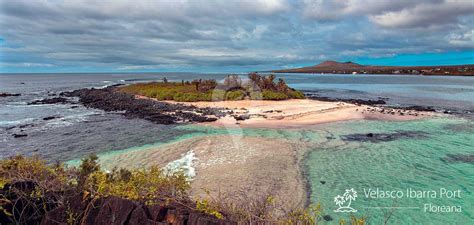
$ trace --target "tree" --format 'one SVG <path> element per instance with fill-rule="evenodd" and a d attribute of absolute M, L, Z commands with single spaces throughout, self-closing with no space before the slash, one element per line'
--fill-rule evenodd
<path fill-rule="evenodd" d="M 195 85 L 196 91 L 200 90 L 199 89 L 199 87 L 201 80 L 194 80 L 190 83 L 194 85 Z"/>
<path fill-rule="evenodd" d="M 277 91 L 280 92 L 287 93 L 289 88 L 288 87 L 284 80 L 280 78 L 276 86 Z"/>

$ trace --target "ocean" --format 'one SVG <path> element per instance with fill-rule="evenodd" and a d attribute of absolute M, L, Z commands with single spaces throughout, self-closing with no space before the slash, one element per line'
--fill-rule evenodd
<path fill-rule="evenodd" d="M 146 150 L 146 147 L 185 140 L 196 136 L 226 134 L 259 136 L 301 142 L 308 146 L 306 159 L 304 160 L 305 174 L 310 185 L 310 202 L 321 204 L 325 210 L 324 214 L 333 217 L 329 224 L 337 224 L 338 218 L 347 218 L 349 213 L 334 212 L 340 207 L 333 200 L 338 195 L 343 195 L 347 188 L 357 192 L 357 197 L 349 203 L 357 216 L 367 215 L 370 222 L 380 224 L 390 215 L 390 224 L 466 224 L 474 220 L 474 214 L 472 209 L 474 180 L 474 164 L 453 160 L 450 156 L 465 156 L 474 153 L 474 127 L 472 113 L 474 109 L 474 80 L 470 77 L 448 77 L 393 75 L 325 75 L 303 74 L 279 74 L 291 87 L 331 98 L 384 99 L 390 105 L 408 106 L 412 105 L 433 106 L 440 111 L 450 111 L 456 114 L 413 121 L 396 122 L 382 121 L 350 121 L 324 124 L 298 129 L 243 129 L 237 130 L 189 125 L 158 125 L 139 119 L 127 119 L 116 113 L 109 113 L 70 104 L 42 105 L 27 105 L 31 101 L 54 96 L 61 92 L 87 87 L 99 88 L 118 83 L 131 83 L 167 79 L 173 81 L 200 79 L 223 79 L 227 74 L 169 73 L 140 73 L 136 74 L 0 74 L 0 92 L 18 93 L 22 96 L 0 98 L 0 158 L 5 158 L 16 154 L 37 155 L 49 161 L 72 162 L 94 152 L 104 156 L 118 152 Z M 369 132 L 380 136 L 377 142 L 364 138 Z M 15 138 L 11 135 L 19 132 L 26 133 L 27 137 Z M 43 120 L 48 116 L 57 116 L 55 120 Z M 417 198 L 418 192 L 427 194 Z M 457 191 L 459 195 L 446 196 Z M 445 212 L 447 208 L 453 211 Z"/>

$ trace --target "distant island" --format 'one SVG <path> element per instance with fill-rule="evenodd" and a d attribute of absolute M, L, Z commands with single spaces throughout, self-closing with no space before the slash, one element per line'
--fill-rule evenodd
<path fill-rule="evenodd" d="M 352 62 L 346 62 L 326 61 L 317 65 L 291 69 L 273 70 L 270 72 L 279 73 L 318 73 L 341 74 L 402 74 L 425 75 L 474 75 L 474 64 L 443 66 L 381 66 L 363 65 Z"/>

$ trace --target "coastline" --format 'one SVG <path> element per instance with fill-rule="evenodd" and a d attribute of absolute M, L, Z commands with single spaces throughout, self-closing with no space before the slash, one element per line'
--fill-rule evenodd
<path fill-rule="evenodd" d="M 421 112 L 416 110 L 406 109 L 396 109 L 379 106 L 373 106 L 348 103 L 340 101 L 323 101 L 308 99 L 292 99 L 288 100 L 276 101 L 254 100 L 226 101 L 208 102 L 180 102 L 166 101 L 166 103 L 197 107 L 205 109 L 209 108 L 222 109 L 226 109 L 230 114 L 219 118 L 215 121 L 202 123 L 204 125 L 209 125 L 221 127 L 228 127 L 237 126 L 249 128 L 294 128 L 334 122 L 353 120 L 378 120 L 401 121 L 414 120 L 421 119 L 435 115 L 435 112 Z M 142 96 L 137 96 L 137 98 L 145 98 Z"/>

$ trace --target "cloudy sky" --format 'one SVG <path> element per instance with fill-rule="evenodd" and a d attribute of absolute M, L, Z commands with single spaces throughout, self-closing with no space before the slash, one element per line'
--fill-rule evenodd
<path fill-rule="evenodd" d="M 170 0 L 0 0 L 0 72 L 89 72 L 186 71 L 212 72 L 229 71 L 249 71 L 312 65 L 325 60 L 355 61 L 365 64 L 407 65 L 459 64 L 474 63 L 474 0 L 468 0 L 249 0 L 190 0 L 186 1 Z"/>

